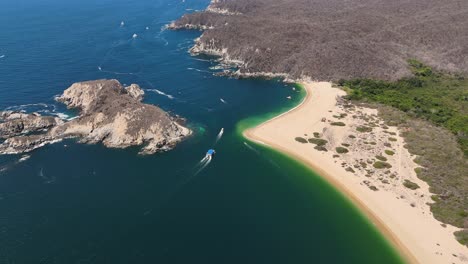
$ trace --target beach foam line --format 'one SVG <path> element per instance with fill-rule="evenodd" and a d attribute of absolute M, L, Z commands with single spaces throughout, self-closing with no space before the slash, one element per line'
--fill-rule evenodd
<path fill-rule="evenodd" d="M 148 91 L 154 92 L 158 94 L 162 95 L 172 100 L 176 98 L 173 95 L 167 94 L 157 89 L 145 89 Z"/>

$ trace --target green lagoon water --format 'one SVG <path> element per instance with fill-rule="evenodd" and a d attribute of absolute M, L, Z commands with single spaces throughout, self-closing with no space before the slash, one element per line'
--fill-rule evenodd
<path fill-rule="evenodd" d="M 54 101 L 53 97 L 74 82 L 102 78 L 115 78 L 126 84 L 139 83 L 146 91 L 145 101 L 187 118 L 196 134 L 171 151 L 149 156 L 137 156 L 138 148 L 108 150 L 101 145 L 84 145 L 70 140 L 47 146 L 33 152 L 28 160 L 19 163 L 19 155 L 0 155 L 0 263 L 402 263 L 395 252 L 369 222 L 341 195 L 318 176 L 299 163 L 279 153 L 248 141 L 241 136 L 242 131 L 298 104 L 305 94 L 276 80 L 239 80 L 213 76 L 215 62 L 203 57 L 192 57 L 186 52 L 200 32 L 162 30 L 163 25 L 185 13 L 205 8 L 208 1 L 188 1 L 148 0 L 134 1 L 86 0 L 75 3 L 55 0 L 33 1 L 7 1 L 0 10 L 0 108 L 40 112 L 53 115 L 75 115 Z M 197 164 L 212 146 L 218 152 L 210 164 L 197 174 Z M 226 131 L 218 143 L 214 142 L 221 127 Z"/>

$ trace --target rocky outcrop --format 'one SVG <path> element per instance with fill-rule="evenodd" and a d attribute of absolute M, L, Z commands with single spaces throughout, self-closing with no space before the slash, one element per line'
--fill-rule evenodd
<path fill-rule="evenodd" d="M 10 113 L 2 115 L 0 126 L 0 137 L 7 138 L 0 146 L 0 153 L 21 153 L 30 151 L 52 142 L 66 138 L 79 137 L 81 142 L 90 143 L 102 142 L 105 146 L 115 148 L 125 148 L 131 146 L 143 146 L 140 153 L 145 154 L 151 154 L 159 151 L 171 149 L 178 142 L 189 135 L 191 131 L 179 123 L 180 118 L 171 116 L 158 107 L 142 103 L 144 93 L 138 85 L 134 84 L 124 88 L 117 80 L 99 80 L 72 84 L 57 100 L 66 104 L 68 108 L 78 108 L 81 114 L 75 119 L 65 122 L 56 118 L 30 114 Z M 41 134 L 27 134 L 31 132 L 40 131 L 38 129 L 47 130 Z M 21 122 L 28 125 L 15 125 Z"/>
<path fill-rule="evenodd" d="M 50 116 L 42 116 L 37 113 L 27 114 L 19 112 L 9 111 L 0 112 L 0 138 L 7 138 L 24 134 L 36 132 L 48 129 L 57 125 L 63 123 L 59 118 Z"/>

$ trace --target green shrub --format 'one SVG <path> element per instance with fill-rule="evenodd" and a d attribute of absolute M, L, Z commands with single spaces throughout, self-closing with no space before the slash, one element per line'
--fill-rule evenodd
<path fill-rule="evenodd" d="M 327 144 L 328 142 L 328 141 L 323 139 L 317 138 L 309 138 L 308 141 L 309 143 L 316 144 L 318 146 L 323 146 Z"/>
<path fill-rule="evenodd" d="M 403 183 L 403 184 L 405 187 L 410 189 L 413 190 L 420 188 L 421 187 L 417 184 L 409 180 L 405 179 Z"/>
<path fill-rule="evenodd" d="M 313 132 L 313 136 L 316 138 L 320 138 L 320 133 L 318 132 Z"/>
<path fill-rule="evenodd" d="M 341 122 L 332 122 L 331 125 L 334 126 L 345 126 L 345 123 Z"/>
<path fill-rule="evenodd" d="M 387 158 L 381 155 L 377 155 L 375 156 L 376 158 L 377 159 L 381 161 L 387 161 Z"/>
<path fill-rule="evenodd" d="M 336 152 L 342 154 L 347 153 L 350 151 L 346 148 L 342 147 L 336 147 Z"/>
<path fill-rule="evenodd" d="M 370 127 L 364 126 L 360 126 L 355 129 L 359 132 L 371 132 L 372 130 L 372 128 Z"/>
<path fill-rule="evenodd" d="M 389 137 L 388 139 L 389 141 L 393 141 L 393 142 L 397 141 L 397 139 L 392 137 Z"/>
<path fill-rule="evenodd" d="M 353 139 L 357 137 L 353 135 L 349 135 L 348 137 Z"/>
<path fill-rule="evenodd" d="M 341 145 L 345 147 L 349 147 L 351 145 L 347 143 L 342 143 Z"/>
<path fill-rule="evenodd" d="M 391 164 L 388 163 L 383 161 L 376 161 L 375 163 L 374 161 L 373 167 L 379 169 L 391 168 L 392 167 Z"/>
<path fill-rule="evenodd" d="M 390 155 L 391 156 L 395 154 L 395 152 L 391 150 L 385 150 L 385 154 Z"/>
<path fill-rule="evenodd" d="M 319 151 L 326 151 L 324 152 L 328 151 L 324 146 L 318 145 L 313 148 Z"/>
<path fill-rule="evenodd" d="M 307 143 L 308 142 L 307 139 L 301 137 L 297 137 L 294 139 L 298 142 L 303 143 Z"/>

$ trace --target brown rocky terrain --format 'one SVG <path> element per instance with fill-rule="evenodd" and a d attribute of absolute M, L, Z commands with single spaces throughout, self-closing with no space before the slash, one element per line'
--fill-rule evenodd
<path fill-rule="evenodd" d="M 400 0 L 391 1 L 381 0 L 352 0 L 348 1 L 328 0 L 214 0 L 205 11 L 185 15 L 168 26 L 173 29 L 199 29 L 205 31 L 192 49 L 193 54 L 202 53 L 221 56 L 224 62 L 233 62 L 239 66 L 238 75 L 266 74 L 285 74 L 295 79 L 307 76 L 317 80 L 332 80 L 358 78 L 397 79 L 410 75 L 407 65 L 407 59 L 416 59 L 438 70 L 464 73 L 468 73 L 468 1 L 460 0 L 416 0 L 412 1 Z"/>
<path fill-rule="evenodd" d="M 75 137 L 80 138 L 81 142 L 92 143 L 102 142 L 105 146 L 115 148 L 125 148 L 131 146 L 143 146 L 140 153 L 145 154 L 150 154 L 163 150 L 168 150 L 192 132 L 177 122 L 177 118 L 171 116 L 158 107 L 142 103 L 144 92 L 138 85 L 134 84 L 124 88 L 117 80 L 98 80 L 72 84 L 57 100 L 66 104 L 68 108 L 74 108 L 80 111 L 79 116 L 73 120 L 65 121 L 52 117 L 36 114 L 25 114 L 13 112 L 4 112 L 0 114 L 0 138 L 6 139 L 0 146 L 0 154 L 29 152 L 46 144 L 55 142 L 62 139 Z"/>

